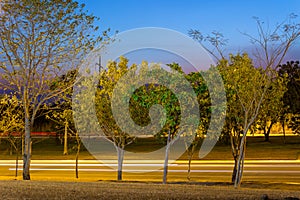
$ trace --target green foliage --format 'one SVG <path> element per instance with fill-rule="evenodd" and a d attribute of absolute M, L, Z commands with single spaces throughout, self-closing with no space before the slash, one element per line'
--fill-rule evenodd
<path fill-rule="evenodd" d="M 23 115 L 20 101 L 18 99 L 15 95 L 4 95 L 0 97 L 0 114 L 1 112 L 0 121 L 0 134 L 4 134 L 6 136 L 11 136 L 11 133 L 16 132 L 21 132 L 24 130 L 24 126 Z"/>
<path fill-rule="evenodd" d="M 86 12 L 83 4 L 81 5 L 74 1 L 56 1 L 40 0 L 36 1 L 24 0 L 19 1 L 14 0 L 9 3 L 2 5 L 3 12 L 0 16 L 0 51 L 1 63 L 0 68 L 2 72 L 0 76 L 3 81 L 0 84 L 3 88 L 15 91 L 25 107 L 26 118 L 30 118 L 31 125 L 33 124 L 35 115 L 42 106 L 49 102 L 48 101 L 72 86 L 53 81 L 57 75 L 62 73 L 66 69 L 70 70 L 76 68 L 80 61 L 87 52 L 93 49 L 96 44 L 104 38 L 93 35 L 98 28 L 94 23 L 98 18 Z"/>
<path fill-rule="evenodd" d="M 180 95 L 187 95 L 183 93 L 176 94 L 166 86 L 153 83 L 148 83 L 134 90 L 129 98 L 125 95 L 119 97 L 119 98 L 115 103 L 129 102 L 129 107 L 130 117 L 138 126 L 145 127 L 151 123 L 151 109 L 157 105 L 161 105 L 164 110 L 165 118 L 158 122 L 162 128 L 160 132 L 156 132 L 155 136 L 162 141 L 166 142 L 169 129 L 173 138 L 177 133 L 181 120 L 182 108 L 179 102 Z M 117 124 L 113 115 L 111 107 L 111 100 L 113 96 L 113 92 L 121 77 L 127 73 L 134 73 L 138 70 L 139 75 L 142 76 L 149 73 L 154 77 L 162 77 L 155 74 L 161 73 L 161 67 L 157 65 L 150 65 L 150 67 L 146 61 L 142 62 L 139 69 L 134 65 L 129 67 L 127 58 L 120 57 L 119 62 L 109 62 L 107 65 L 107 70 L 101 71 L 99 87 L 96 93 L 96 110 L 99 122 L 106 134 L 111 137 L 114 132 L 114 137 L 122 135 L 127 137 L 127 133 L 123 132 Z M 200 73 L 192 73 L 187 75 L 183 74 L 183 75 L 191 84 L 198 99 L 201 118 L 197 132 L 197 136 L 202 136 L 205 134 L 209 124 L 209 116 L 211 111 L 209 95 L 207 86 L 205 84 L 204 80 Z M 177 63 L 169 64 L 170 68 L 178 73 L 183 73 L 181 68 Z M 126 94 L 131 91 L 125 91 L 126 87 L 122 88 L 122 85 L 118 85 L 120 88 L 119 93 Z M 174 88 L 181 86 L 174 81 L 171 83 L 175 84 Z M 126 84 L 130 84 L 132 80 L 127 80 Z M 129 126 L 131 124 L 124 122 Z M 133 88 L 129 88 L 129 90 L 133 90 Z M 125 116 L 123 120 L 127 120 Z M 168 77 L 163 78 L 168 79 Z"/>
<path fill-rule="evenodd" d="M 300 104 L 299 100 L 300 96 L 300 68 L 299 61 L 291 61 L 279 66 L 279 70 L 278 72 L 281 77 L 287 77 L 288 81 L 287 86 L 287 92 L 286 90 L 283 97 L 284 109 L 285 107 L 285 112 L 284 114 L 288 115 L 287 117 L 288 127 L 292 129 L 294 133 L 299 134 L 300 134 Z"/>
<path fill-rule="evenodd" d="M 262 70 L 258 69 L 253 66 L 252 61 L 246 53 L 242 55 L 237 55 L 235 56 L 231 55 L 230 59 L 230 63 L 224 60 L 218 65 L 218 67 L 224 80 L 227 96 L 227 118 L 226 123 L 230 123 L 225 126 L 230 129 L 225 131 L 231 134 L 231 131 L 239 132 L 245 128 L 245 124 L 251 120 L 255 121 L 253 117 L 257 114 L 257 109 L 260 105 L 260 101 L 264 92 L 264 88 L 268 79 L 264 78 Z"/>
<path fill-rule="evenodd" d="M 283 101 L 288 110 L 287 111 L 287 112 L 295 114 L 300 113 L 300 101 L 299 103 L 300 95 L 300 68 L 299 61 L 291 61 L 279 66 L 279 70 L 278 72 L 281 77 L 287 77 L 288 81 L 287 86 L 288 90 L 284 93 L 284 96 Z"/>
<path fill-rule="evenodd" d="M 263 131 L 265 135 L 265 140 L 268 141 L 269 139 L 270 130 L 275 123 L 279 122 L 281 118 L 284 114 L 286 112 L 286 108 L 284 105 L 284 95 L 287 90 L 287 80 L 286 76 L 279 76 L 277 72 L 278 71 L 273 70 L 271 74 L 271 82 L 268 87 L 266 91 L 264 100 L 262 103 L 258 117 L 256 120 L 256 122 L 258 130 L 263 130 Z"/>
<path fill-rule="evenodd" d="M 130 136 L 130 133 L 126 133 L 117 125 L 112 112 L 111 107 L 111 101 L 114 89 L 116 85 L 119 80 L 128 70 L 128 59 L 121 56 L 119 62 L 109 62 L 107 65 L 107 70 L 101 71 L 98 90 L 96 90 L 95 101 L 96 114 L 99 121 L 101 127 L 107 137 L 112 140 L 117 147 L 123 148 L 128 144 L 134 141 L 134 137 Z"/>
<path fill-rule="evenodd" d="M 210 123 L 211 109 L 211 100 L 209 94 L 208 88 L 201 74 L 205 72 L 193 72 L 187 75 L 186 74 L 186 78 L 191 84 L 195 93 L 196 93 L 199 106 L 200 116 L 200 121 L 199 126 L 197 132 L 197 137 L 203 137 L 207 134 L 207 130 Z"/>
<path fill-rule="evenodd" d="M 61 134 L 67 126 L 67 127 L 69 134 L 75 136 L 76 131 L 75 128 L 74 119 L 73 121 L 72 101 L 73 87 L 70 88 L 70 86 L 75 84 L 76 80 L 76 78 L 78 75 L 78 70 L 74 69 L 72 70 L 67 71 L 67 73 L 55 78 L 50 86 L 51 91 L 52 90 L 56 90 L 58 88 L 69 88 L 62 93 L 61 93 L 55 98 L 55 102 L 49 107 L 45 109 L 49 111 L 46 114 L 46 118 L 51 120 L 55 123 L 55 127 L 54 127 L 57 132 Z"/>

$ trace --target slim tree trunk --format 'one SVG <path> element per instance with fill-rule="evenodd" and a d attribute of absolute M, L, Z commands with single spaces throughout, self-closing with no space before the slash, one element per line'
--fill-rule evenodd
<path fill-rule="evenodd" d="M 286 143 L 285 130 L 285 118 L 282 122 L 283 133 L 284 145 Z"/>
<path fill-rule="evenodd" d="M 239 148 L 240 134 L 237 132 L 233 132 L 235 131 L 231 129 L 230 132 L 230 139 L 232 155 L 234 160 L 234 166 L 232 174 L 232 180 L 231 178 L 232 183 L 235 183 L 235 181 L 237 174 L 238 162 L 239 152 Z"/>
<path fill-rule="evenodd" d="M 237 167 L 237 171 L 235 179 L 234 187 L 236 188 L 240 187 L 242 176 L 244 164 L 244 156 L 246 145 L 246 138 L 247 128 L 245 132 L 244 130 L 243 136 L 241 140 L 240 147 L 240 155 L 238 157 Z"/>
<path fill-rule="evenodd" d="M 16 164 L 15 169 L 16 167 L 15 174 L 16 179 L 18 175 L 18 164 L 19 156 L 18 158 L 19 154 L 17 147 L 16 150 Z"/>
<path fill-rule="evenodd" d="M 244 166 L 245 154 L 246 146 L 246 142 L 245 140 L 244 147 L 242 152 L 242 156 L 240 166 L 241 166 L 239 172 L 239 186 L 240 186 L 243 174 Z"/>
<path fill-rule="evenodd" d="M 75 165 L 76 169 L 76 177 L 78 180 L 79 176 L 78 163 L 79 156 L 81 145 L 81 144 L 79 141 L 77 145 L 76 160 L 76 167 Z"/>
<path fill-rule="evenodd" d="M 270 141 L 269 138 L 270 132 L 273 126 L 274 122 L 271 122 L 270 126 L 266 128 L 268 129 L 265 133 L 265 131 L 264 129 L 265 135 L 265 142 L 269 142 Z"/>
<path fill-rule="evenodd" d="M 191 164 L 195 149 L 197 144 L 192 144 L 192 148 L 189 150 L 188 157 L 188 171 L 187 178 L 190 182 L 191 176 L 190 178 L 191 174 Z"/>
<path fill-rule="evenodd" d="M 21 155 L 24 155 L 24 145 L 25 147 L 24 142 L 25 144 L 24 139 L 24 134 L 22 134 L 21 137 Z"/>
<path fill-rule="evenodd" d="M 124 153 L 124 147 L 117 147 L 118 163 L 118 170 L 117 179 L 118 181 L 122 181 L 122 169 L 123 165 Z"/>
<path fill-rule="evenodd" d="M 64 137 L 64 148 L 63 155 L 67 155 L 68 153 L 68 123 L 66 120 L 65 124 Z"/>
<path fill-rule="evenodd" d="M 237 174 L 238 160 L 238 156 L 234 156 L 234 166 L 232 174 L 232 180 L 231 178 L 232 183 L 235 183 L 235 181 Z"/>
<path fill-rule="evenodd" d="M 30 170 L 31 152 L 31 130 L 29 117 L 25 115 L 25 133 L 24 146 L 23 163 L 23 180 L 30 180 Z"/>
<path fill-rule="evenodd" d="M 10 151 L 9 149 L 10 153 L 9 153 L 11 157 L 13 153 L 13 146 L 14 145 L 10 144 Z"/>
<path fill-rule="evenodd" d="M 168 163 L 169 151 L 170 145 L 171 135 L 169 130 L 168 135 L 166 148 L 165 155 L 164 165 L 163 176 L 163 184 L 166 184 L 167 182 L 168 165 Z"/>

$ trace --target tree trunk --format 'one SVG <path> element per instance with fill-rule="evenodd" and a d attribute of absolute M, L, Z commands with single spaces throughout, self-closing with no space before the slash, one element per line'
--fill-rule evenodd
<path fill-rule="evenodd" d="M 284 145 L 286 143 L 285 130 L 285 118 L 282 122 L 283 133 Z"/>
<path fill-rule="evenodd" d="M 23 163 L 23 180 L 30 180 L 30 170 L 31 152 L 31 131 L 30 122 L 29 118 L 25 115 L 25 135 L 24 146 Z"/>
<path fill-rule="evenodd" d="M 122 169 L 123 165 L 124 153 L 124 147 L 117 147 L 118 163 L 118 172 L 117 179 L 118 181 L 122 181 Z"/>
<path fill-rule="evenodd" d="M 16 167 L 15 173 L 15 177 L 19 176 L 18 175 L 18 164 L 19 156 L 18 158 L 19 153 L 17 149 L 16 150 L 16 165 L 15 169 Z"/>
<path fill-rule="evenodd" d="M 65 122 L 64 138 L 64 148 L 63 155 L 67 155 L 68 153 L 68 122 Z"/>
<path fill-rule="evenodd" d="M 271 122 L 270 126 L 269 126 L 267 131 L 264 130 L 265 136 L 265 142 L 269 142 L 270 141 L 269 138 L 270 133 L 271 129 L 273 126 L 274 122 Z"/>
<path fill-rule="evenodd" d="M 232 174 L 232 183 L 235 183 L 235 180 L 237 175 L 238 161 L 239 154 L 239 150 L 240 144 L 239 146 L 240 138 L 240 134 L 237 132 L 233 132 L 235 131 L 231 129 L 230 134 L 230 139 L 232 155 L 234 160 L 234 166 Z"/>
<path fill-rule="evenodd" d="M 265 133 L 264 137 L 265 135 L 265 140 L 263 141 L 268 142 L 269 142 L 269 135 L 270 134 L 266 133 Z"/>
<path fill-rule="evenodd" d="M 244 130 L 243 136 L 241 140 L 240 147 L 240 153 L 238 157 L 237 167 L 237 171 L 235 179 L 234 187 L 236 188 L 240 187 L 241 182 L 243 173 L 244 161 L 244 156 L 246 145 L 246 138 L 247 128 L 245 132 Z"/>
<path fill-rule="evenodd" d="M 21 137 L 21 155 L 24 155 L 24 134 L 22 134 Z"/>
<path fill-rule="evenodd" d="M 245 143 L 242 153 L 242 157 L 240 165 L 241 166 L 239 172 L 239 186 L 240 186 L 242 179 L 244 167 L 245 153 L 246 147 L 246 143 Z"/>
<path fill-rule="evenodd" d="M 80 141 L 79 143 L 78 141 L 76 156 L 76 167 L 75 165 L 76 169 L 76 177 L 78 180 L 79 176 L 78 163 L 79 156 L 81 145 Z"/>
<path fill-rule="evenodd" d="M 231 178 L 232 183 L 235 183 L 235 181 L 237 174 L 238 160 L 238 158 L 237 160 L 238 156 L 234 156 L 234 166 L 232 174 L 232 180 Z"/>
<path fill-rule="evenodd" d="M 163 176 L 163 184 L 166 184 L 167 182 L 168 165 L 168 163 L 169 151 L 170 145 L 171 135 L 169 130 L 168 135 L 166 148 L 165 155 L 164 165 Z"/>
<path fill-rule="evenodd" d="M 12 156 L 13 152 L 13 146 L 14 145 L 10 144 L 10 156 Z"/>
<path fill-rule="evenodd" d="M 189 150 L 188 157 L 188 171 L 187 178 L 190 182 L 191 168 L 191 164 L 192 158 L 194 154 L 195 149 L 197 144 L 192 144 L 192 148 Z"/>

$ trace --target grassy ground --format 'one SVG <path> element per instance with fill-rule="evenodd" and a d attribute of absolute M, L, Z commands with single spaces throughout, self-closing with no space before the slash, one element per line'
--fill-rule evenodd
<path fill-rule="evenodd" d="M 126 199 L 229 199 L 262 199 L 262 195 L 268 195 L 269 199 L 284 199 L 287 197 L 296 197 L 300 198 L 300 184 L 290 184 L 280 183 L 281 181 L 271 183 L 258 181 L 250 177 L 249 179 L 245 176 L 241 188 L 237 190 L 229 183 L 225 181 L 230 181 L 230 174 L 222 179 L 219 177 L 215 180 L 211 178 L 209 180 L 202 177 L 191 178 L 193 182 L 181 182 L 182 178 L 177 180 L 175 175 L 169 174 L 168 179 L 170 184 L 164 185 L 157 183 L 151 181 L 147 175 L 139 182 L 132 182 L 131 175 L 124 173 L 124 182 L 105 181 L 105 176 L 93 175 L 89 177 L 80 173 L 80 179 L 75 179 L 73 174 L 62 178 L 56 177 L 51 179 L 52 176 L 40 177 L 32 171 L 35 181 L 21 181 L 21 173 L 18 180 L 13 180 L 13 174 L 8 178 L 0 178 L 0 193 L 1 199 Z M 300 151 L 300 137 L 287 137 L 284 145 L 282 137 L 271 137 L 269 142 L 264 142 L 262 137 L 249 137 L 247 146 L 246 159 L 296 159 Z M 54 139 L 33 139 L 33 159 L 75 159 L 75 151 L 70 148 L 69 155 L 62 156 L 63 146 L 59 142 Z M 230 145 L 218 144 L 213 150 L 205 159 L 232 159 Z M 148 148 L 160 148 L 160 144 L 149 141 L 141 141 L 127 148 L 131 151 L 140 151 L 146 143 Z M 0 159 L 15 159 L 15 155 L 11 155 L 7 144 L 2 140 L 0 144 Z M 80 155 L 80 159 L 94 159 L 84 148 Z M 181 159 L 187 159 L 186 154 L 182 154 Z M 116 174 L 105 174 L 108 176 L 116 176 Z M 102 176 L 102 181 L 96 178 Z M 223 181 L 221 182 L 206 182 L 208 181 Z M 198 155 L 196 152 L 195 158 L 196 160 Z M 57 181 L 62 179 L 64 182 Z M 112 180 L 111 177 L 106 180 Z M 70 146 L 73 146 L 71 141 Z M 149 179 L 150 181 L 144 182 Z M 155 176 L 161 176 L 161 174 Z"/>
<path fill-rule="evenodd" d="M 284 199 L 288 197 L 300 197 L 300 192 L 286 189 L 279 189 L 273 190 L 268 188 L 268 185 L 262 185 L 256 185 L 248 183 L 248 186 L 241 189 L 234 189 L 231 185 L 227 185 L 222 183 L 215 183 L 187 184 L 175 183 L 163 185 L 162 184 L 152 183 L 107 182 L 103 181 L 90 183 L 84 182 L 68 182 L 22 181 L 0 181 L 0 187 L 1 199 L 84 199 L 122 199 L 126 200 L 139 199 L 205 199 L 262 199 L 263 196 L 267 195 L 269 199 Z"/>
<path fill-rule="evenodd" d="M 300 136 L 292 136 L 286 137 L 286 143 L 283 142 L 283 137 L 280 136 L 270 137 L 270 142 L 264 142 L 264 137 L 248 137 L 247 142 L 246 159 L 287 159 L 292 160 L 297 159 L 300 154 Z M 49 139 L 33 139 L 32 155 L 32 159 L 74 159 L 75 155 L 75 150 L 71 147 L 76 145 L 70 141 L 69 148 L 69 155 L 62 155 L 63 151 L 63 145 L 58 141 L 54 137 Z M 204 159 L 210 160 L 227 159 L 231 160 L 232 158 L 230 145 L 221 144 L 217 144 L 213 149 Z M 145 140 L 140 140 L 136 143 L 126 148 L 133 152 L 138 151 L 145 150 L 145 145 L 148 150 L 160 148 L 163 145 L 153 140 L 147 140 L 143 139 Z M 0 159 L 15 159 L 15 155 L 10 155 L 9 147 L 6 141 L 2 139 L 0 145 Z M 94 157 L 87 151 L 83 147 L 80 155 L 80 159 L 94 159 Z M 179 159 L 187 159 L 187 155 L 183 154 Z M 198 151 L 194 155 L 194 159 L 198 159 Z"/>

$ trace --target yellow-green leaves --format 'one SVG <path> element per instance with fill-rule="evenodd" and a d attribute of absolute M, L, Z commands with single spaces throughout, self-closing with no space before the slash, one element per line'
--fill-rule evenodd
<path fill-rule="evenodd" d="M 3 95 L 0 99 L 0 114 L 1 112 L 0 121 L 0 133 L 5 134 L 10 134 L 13 132 L 18 132 L 23 130 L 24 128 L 23 115 L 22 110 L 22 106 L 20 102 L 15 95 Z"/>

